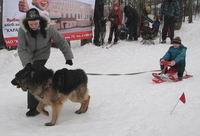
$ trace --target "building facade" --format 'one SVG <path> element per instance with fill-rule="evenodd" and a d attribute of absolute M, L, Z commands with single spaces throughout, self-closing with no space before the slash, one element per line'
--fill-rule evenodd
<path fill-rule="evenodd" d="M 78 1 L 79 0 L 49 0 L 49 6 L 48 10 L 50 17 L 52 20 L 55 26 L 59 29 L 64 29 L 78 27 L 86 27 L 91 26 L 93 15 L 93 9 L 92 5 Z"/>

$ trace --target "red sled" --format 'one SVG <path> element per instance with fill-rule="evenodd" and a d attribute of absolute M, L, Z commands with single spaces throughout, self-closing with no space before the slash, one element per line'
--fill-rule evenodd
<path fill-rule="evenodd" d="M 176 82 L 181 81 L 177 78 L 176 73 L 171 74 L 173 73 L 168 73 L 167 72 L 166 77 L 162 76 L 158 73 L 152 73 L 153 78 L 152 81 L 157 84 L 159 84 L 165 82 Z M 185 74 L 183 77 L 183 79 L 187 79 L 193 77 L 193 75 Z"/>

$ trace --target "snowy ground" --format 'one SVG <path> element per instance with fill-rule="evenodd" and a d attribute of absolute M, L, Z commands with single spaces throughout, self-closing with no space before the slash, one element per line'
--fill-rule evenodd
<path fill-rule="evenodd" d="M 151 81 L 151 73 L 147 73 L 138 75 L 126 76 L 89 76 L 89 86 L 91 98 L 90 105 L 87 114 L 77 115 L 73 112 L 79 108 L 79 104 L 68 102 L 63 107 L 60 117 L 56 126 L 52 127 L 47 127 L 43 124 L 51 119 L 47 117 L 41 115 L 31 118 L 25 117 L 26 107 L 26 96 L 27 94 L 16 88 L 9 83 L 14 76 L 22 67 L 16 51 L 0 50 L 0 87 L 1 91 L 0 100 L 0 121 L 0 136 L 42 136 L 46 135 L 51 136 L 200 136 L 199 130 L 200 122 L 200 89 L 199 85 L 200 79 L 199 63 L 200 53 L 200 32 L 200 20 L 196 20 L 191 24 L 184 23 L 180 31 L 176 31 L 176 35 L 182 37 L 183 44 L 188 47 L 187 54 L 187 72 L 194 75 L 193 79 L 184 80 L 180 82 L 174 83 L 153 84 Z M 53 49 L 49 60 L 46 66 L 55 70 L 65 67 L 72 68 L 82 68 L 88 73 L 100 73 L 104 74 L 119 73 L 129 73 L 159 69 L 159 60 L 171 45 L 169 44 L 160 45 L 156 39 L 156 45 L 149 46 L 145 45 L 141 45 L 139 41 L 135 42 L 122 41 L 117 45 L 109 49 L 94 46 L 90 44 L 82 47 L 77 45 L 73 46 L 74 60 L 74 64 L 72 67 L 64 65 L 65 61 L 63 56 L 59 50 Z M 186 104 L 179 102 L 173 114 L 169 114 L 183 92 L 186 94 Z M 48 107 L 50 111 L 52 110 Z"/>

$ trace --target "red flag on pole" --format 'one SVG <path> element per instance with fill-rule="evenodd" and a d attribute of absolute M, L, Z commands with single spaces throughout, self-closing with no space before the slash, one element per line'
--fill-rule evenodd
<path fill-rule="evenodd" d="M 179 99 L 179 100 L 185 104 L 186 102 L 186 100 L 184 92 L 183 93 Z"/>

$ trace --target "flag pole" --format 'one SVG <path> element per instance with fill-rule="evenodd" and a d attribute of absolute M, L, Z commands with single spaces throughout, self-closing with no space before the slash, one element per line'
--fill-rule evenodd
<path fill-rule="evenodd" d="M 175 109 L 177 106 L 179 102 L 179 99 L 173 108 L 170 113 L 171 116 L 172 114 L 175 110 Z"/>

